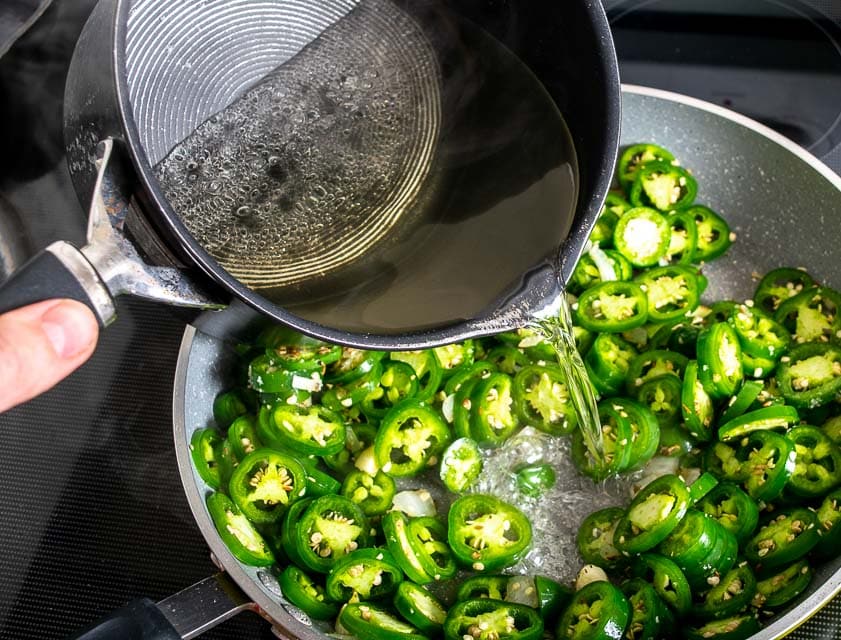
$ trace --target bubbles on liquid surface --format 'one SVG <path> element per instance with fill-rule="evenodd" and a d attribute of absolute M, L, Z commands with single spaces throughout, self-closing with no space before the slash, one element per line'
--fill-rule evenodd
<path fill-rule="evenodd" d="M 283 285 L 334 267 L 376 243 L 388 232 L 415 196 L 429 169 L 430 150 L 437 138 L 439 76 L 435 55 L 418 24 L 388 0 L 366 0 L 286 63 L 279 67 L 227 108 L 207 120 L 154 168 L 168 200 L 196 239 L 233 274 L 249 286 Z M 351 192 L 350 197 L 330 198 L 325 184 L 344 184 Z"/>

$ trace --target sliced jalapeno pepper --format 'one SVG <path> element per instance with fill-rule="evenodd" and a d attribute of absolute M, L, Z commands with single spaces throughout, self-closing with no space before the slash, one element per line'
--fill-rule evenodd
<path fill-rule="evenodd" d="M 755 499 L 767 502 L 777 499 L 785 488 L 795 469 L 795 452 L 793 444 L 786 437 L 770 431 L 756 431 L 743 439 L 737 452 L 737 457 L 742 460 L 741 474 L 744 479 L 744 486 L 749 495 Z"/>
<path fill-rule="evenodd" d="M 716 619 L 727 618 L 738 614 L 748 608 L 756 592 L 757 582 L 753 572 L 748 564 L 743 561 L 724 575 L 703 595 L 703 599 L 692 608 L 694 616 L 705 619 Z"/>
<path fill-rule="evenodd" d="M 586 564 L 593 564 L 608 569 L 617 567 L 624 563 L 624 558 L 614 545 L 614 537 L 617 524 L 624 514 L 624 509 L 617 507 L 610 507 L 593 512 L 587 516 L 579 527 L 577 535 L 577 545 L 579 553 Z"/>
<path fill-rule="evenodd" d="M 733 534 L 740 545 L 753 535 L 759 520 L 759 510 L 756 502 L 734 483 L 728 482 L 721 482 L 714 488 L 697 504 L 698 508 L 718 521 L 722 526 Z"/>
<path fill-rule="evenodd" d="M 337 560 L 328 573 L 326 581 L 326 593 L 329 598 L 338 602 L 346 602 L 350 600 L 374 600 L 393 596 L 403 578 L 402 571 L 386 549 L 372 548 L 362 548 L 354 551 Z"/>
<path fill-rule="evenodd" d="M 755 565 L 761 566 L 763 570 L 780 567 L 793 562 L 806 555 L 819 541 L 817 517 L 814 512 L 806 508 L 794 507 L 779 512 L 768 522 L 747 542 L 744 551 L 746 559 Z"/>
<path fill-rule="evenodd" d="M 787 329 L 762 311 L 746 304 L 741 304 L 734 308 L 728 321 L 737 333 L 743 353 L 756 357 L 777 360 L 784 354 L 792 337 Z"/>
<path fill-rule="evenodd" d="M 652 549 L 665 539 L 677 526 L 687 511 L 690 499 L 688 490 L 683 481 L 677 475 L 669 474 L 658 478 L 644 487 L 634 498 L 617 524 L 614 534 L 614 546 L 625 555 L 642 553 Z"/>
<path fill-rule="evenodd" d="M 540 498 L 545 492 L 553 487 L 556 481 L 556 475 L 553 467 L 548 464 L 544 463 L 542 464 L 525 464 L 518 466 L 514 469 L 516 476 L 517 487 L 522 494 L 534 498 Z"/>
<path fill-rule="evenodd" d="M 734 395 L 737 391 L 743 379 L 743 372 L 741 358 L 741 348 L 736 334 L 733 328 L 725 323 L 715 323 L 699 332 L 697 348 L 698 362 L 698 377 L 707 392 L 713 399 L 717 400 Z"/>
<path fill-rule="evenodd" d="M 687 364 L 682 384 L 681 399 L 681 412 L 687 428 L 692 436 L 703 441 L 708 441 L 713 438 L 712 424 L 714 413 L 713 401 L 698 376 L 698 362 L 694 360 Z"/>
<path fill-rule="evenodd" d="M 343 606 L 339 614 L 338 623 L 359 640 L 427 640 L 426 636 L 422 635 L 418 629 L 408 623 L 401 620 L 385 610 L 368 603 L 350 603 Z"/>
<path fill-rule="evenodd" d="M 689 360 L 684 356 L 676 352 L 665 350 L 644 351 L 630 361 L 626 382 L 627 391 L 629 395 L 636 396 L 638 390 L 647 380 L 667 374 L 681 377 Z"/>
<path fill-rule="evenodd" d="M 551 435 L 565 435 L 571 432 L 577 424 L 577 416 L 563 372 L 559 367 L 551 366 L 530 365 L 520 370 L 514 378 L 512 387 L 514 406 L 521 421 Z"/>
<path fill-rule="evenodd" d="M 433 636 L 441 634 L 446 617 L 447 611 L 440 601 L 425 589 L 412 582 L 404 581 L 399 584 L 394 597 L 394 606 L 403 617 L 422 632 Z"/>
<path fill-rule="evenodd" d="M 698 281 L 695 271 L 688 267 L 673 265 L 648 270 L 639 275 L 635 280 L 645 292 L 648 300 L 648 317 L 650 322 L 666 322 L 676 320 L 690 312 L 698 305 L 699 299 Z"/>
<path fill-rule="evenodd" d="M 486 598 L 502 601 L 506 599 L 509 577 L 502 575 L 478 575 L 466 579 L 458 588 L 456 596 L 456 601 L 461 602 L 473 599 Z"/>
<path fill-rule="evenodd" d="M 451 505 L 448 517 L 448 540 L 455 557 L 461 562 L 477 571 L 491 571 L 515 564 L 531 546 L 532 532 L 530 522 L 518 509 L 492 496 L 474 494 L 460 497 Z"/>
<path fill-rule="evenodd" d="M 266 354 L 253 359 L 249 366 L 248 375 L 250 388 L 260 393 L 269 394 L 279 394 L 287 397 L 294 392 L 293 384 L 293 378 L 299 374 L 295 371 L 283 367 Z"/>
<path fill-rule="evenodd" d="M 375 360 L 366 360 L 365 364 L 370 363 L 370 369 L 360 365 L 360 369 L 366 369 L 365 373 L 358 375 L 354 375 L 352 379 L 338 383 L 329 383 L 327 390 L 321 395 L 321 405 L 335 412 L 342 412 L 359 408 L 367 397 L 377 390 L 383 369 L 383 362 L 379 358 Z"/>
<path fill-rule="evenodd" d="M 444 393 L 447 396 L 457 393 L 466 382 L 480 378 L 484 378 L 497 371 L 498 364 L 486 359 L 475 361 L 475 362 L 462 368 L 451 376 L 446 382 L 444 388 Z M 510 348 L 511 352 L 517 352 L 522 359 L 523 365 L 531 363 L 522 352 L 514 348 Z M 508 351 L 509 347 L 499 347 L 506 350 L 504 357 L 508 359 L 516 358 Z M 490 358 L 495 349 L 486 355 L 486 358 Z"/>
<path fill-rule="evenodd" d="M 614 244 L 617 250 L 635 267 L 647 267 L 655 265 L 665 256 L 669 246 L 671 237 L 671 228 L 665 217 L 659 212 L 653 209 L 642 206 L 638 206 L 626 212 L 618 222 L 614 231 Z"/>
<path fill-rule="evenodd" d="M 619 411 L 620 417 L 627 417 L 630 427 L 630 455 L 622 470 L 631 470 L 641 468 L 653 457 L 657 450 L 660 438 L 660 429 L 657 416 L 647 405 L 627 398 L 614 398 L 609 401 L 614 411 Z M 672 378 L 674 376 L 662 376 Z"/>
<path fill-rule="evenodd" d="M 628 190 L 633 183 L 637 172 L 639 168 L 650 162 L 663 162 L 671 165 L 675 160 L 673 154 L 663 147 L 649 143 L 641 143 L 628 146 L 620 156 L 617 166 L 617 175 L 620 185 L 623 189 Z"/>
<path fill-rule="evenodd" d="M 578 300 L 575 316 L 579 324 L 590 331 L 609 333 L 620 333 L 642 325 L 646 322 L 648 314 L 647 298 L 637 283 L 624 281 L 612 281 L 599 284 L 585 291 Z"/>
<path fill-rule="evenodd" d="M 222 485 L 218 465 L 218 450 L 222 442 L 221 434 L 214 428 L 196 429 L 192 435 L 189 447 L 194 468 L 204 482 L 213 489 L 219 489 Z"/>
<path fill-rule="evenodd" d="M 324 377 L 324 381 L 330 384 L 347 384 L 365 376 L 370 373 L 386 354 L 382 351 L 371 351 L 347 347 L 342 347 L 340 356 L 327 367 Z"/>
<path fill-rule="evenodd" d="M 477 443 L 470 438 L 459 438 L 450 444 L 442 455 L 440 469 L 440 477 L 446 488 L 453 493 L 462 493 L 472 485 L 479 476 L 483 467 L 483 460 Z"/>
<path fill-rule="evenodd" d="M 655 640 L 660 637 L 661 619 L 665 607 L 653 586 L 641 579 L 636 578 L 621 584 L 620 589 L 630 603 L 631 618 L 623 638 L 627 640 Z"/>
<path fill-rule="evenodd" d="M 226 494 L 230 493 L 229 489 L 230 481 L 234 471 L 239 464 L 239 461 L 234 453 L 229 441 L 225 438 L 216 449 L 216 456 L 217 466 L 219 474 L 220 486 L 219 490 Z"/>
<path fill-rule="evenodd" d="M 655 416 L 658 425 L 667 426 L 676 424 L 680 421 L 682 405 L 682 381 L 676 376 L 669 374 L 666 374 L 647 379 L 637 390 L 636 396 L 642 405 Z"/>
<path fill-rule="evenodd" d="M 431 400 L 441 383 L 444 374 L 434 350 L 429 349 L 421 351 L 413 351 L 391 352 L 390 359 L 407 363 L 413 368 L 417 375 L 419 383 L 419 388 L 415 397 L 418 401 L 425 402 Z"/>
<path fill-rule="evenodd" d="M 465 635 L 470 635 L 476 640 L 538 640 L 543 635 L 543 623 L 535 609 L 518 604 L 489 599 L 474 599 L 461 602 L 450 608 L 444 623 L 444 640 L 463 640 Z"/>
<path fill-rule="evenodd" d="M 708 262 L 722 255 L 729 248 L 733 241 L 729 225 L 719 214 L 704 205 L 694 205 L 684 210 L 685 215 L 690 216 L 694 219 L 696 225 L 697 241 L 693 257 L 693 262 Z"/>
<path fill-rule="evenodd" d="M 308 463 L 308 459 L 305 458 L 300 461 L 306 472 L 307 484 L 307 495 L 313 497 L 320 497 L 326 495 L 333 495 L 337 494 L 341 491 L 342 483 L 326 472 L 321 470 L 314 464 Z"/>
<path fill-rule="evenodd" d="M 447 528 L 440 522 L 429 515 L 410 519 L 408 533 L 410 543 L 414 550 L 416 555 L 427 574 L 437 581 L 451 578 L 457 573 L 457 565 L 451 549 L 447 543 L 448 536 Z"/>
<path fill-rule="evenodd" d="M 658 547 L 659 552 L 676 563 L 683 573 L 692 589 L 702 591 L 718 583 L 720 577 L 727 573 L 735 564 L 738 545 L 735 537 L 713 518 L 707 517 L 703 512 L 690 508 L 680 523 Z"/>
<path fill-rule="evenodd" d="M 395 494 L 396 488 L 394 480 L 380 470 L 373 476 L 364 471 L 356 469 L 347 475 L 341 487 L 341 494 L 358 505 L 366 516 L 382 515 L 390 508 Z"/>
<path fill-rule="evenodd" d="M 544 576 L 535 576 L 534 580 L 538 598 L 538 610 L 545 627 L 553 628 L 561 614 L 571 600 L 573 593 L 572 589 L 553 580 Z"/>
<path fill-rule="evenodd" d="M 697 194 L 697 183 L 693 176 L 685 169 L 679 166 L 666 162 L 653 161 L 645 164 L 637 171 L 629 193 L 629 200 L 635 207 L 650 206 L 664 212 L 676 209 L 680 209 L 692 204 Z"/>
<path fill-rule="evenodd" d="M 601 393 L 613 395 L 619 392 L 623 387 L 631 360 L 637 355 L 637 351 L 632 345 L 617 334 L 600 333 L 595 339 L 592 346 L 585 356 L 584 360 L 589 376 L 597 390 Z"/>
<path fill-rule="evenodd" d="M 671 264 L 689 264 L 693 262 L 698 242 L 698 228 L 693 216 L 685 211 L 671 212 L 666 218 L 671 230 L 670 242 L 665 257 Z"/>
<path fill-rule="evenodd" d="M 789 603 L 806 589 L 811 581 L 813 574 L 812 568 L 806 559 L 801 559 L 769 577 L 759 581 L 756 586 L 756 592 L 751 604 L 758 609 L 766 610 L 779 608 Z"/>
<path fill-rule="evenodd" d="M 679 617 L 691 610 L 692 596 L 690 586 L 680 568 L 671 560 L 661 555 L 653 553 L 644 553 L 632 565 L 632 574 L 649 582 L 655 589 L 658 595 Z"/>
<path fill-rule="evenodd" d="M 821 497 L 836 487 L 841 481 L 841 450 L 818 428 L 806 425 L 800 425 L 791 429 L 785 436 L 795 445 L 795 466 L 787 488 L 794 494 L 808 498 Z"/>
<path fill-rule="evenodd" d="M 471 398 L 471 411 L 470 434 L 478 443 L 498 446 L 514 433 L 520 426 L 519 418 L 513 407 L 514 399 L 513 379 L 508 375 L 501 373 L 494 373 L 486 378 L 479 381 L 473 391 Z"/>
<path fill-rule="evenodd" d="M 578 295 L 585 290 L 602 282 L 618 280 L 631 280 L 633 273 L 633 268 L 629 261 L 618 251 L 610 249 L 602 249 L 598 244 L 594 244 L 587 252 L 582 255 L 576 266 L 567 288 L 570 293 Z"/>
<path fill-rule="evenodd" d="M 687 640 L 744 640 L 752 636 L 759 631 L 760 627 L 756 618 L 751 612 L 717 620 L 710 621 L 698 627 L 692 626 L 686 627 L 684 632 Z"/>
<path fill-rule="evenodd" d="M 797 410 L 785 405 L 777 405 L 745 413 L 719 426 L 718 435 L 719 439 L 726 442 L 739 439 L 754 431 L 771 430 L 784 430 L 798 422 L 799 418 Z"/>
<path fill-rule="evenodd" d="M 344 447 L 345 435 L 345 426 L 342 417 L 323 406 L 301 407 L 293 405 L 278 405 L 272 410 L 268 419 L 263 418 L 258 424 L 257 432 L 261 439 L 270 446 L 282 448 L 304 455 L 330 455 L 338 452 Z"/>
<path fill-rule="evenodd" d="M 773 314 L 779 308 L 780 304 L 804 291 L 813 287 L 815 283 L 812 277 L 804 270 L 789 268 L 779 268 L 768 272 L 758 283 L 754 296 L 754 300 L 757 306 L 768 314 Z"/>
<path fill-rule="evenodd" d="M 603 209 L 598 218 L 589 236 L 589 241 L 594 244 L 605 247 L 609 247 L 613 245 L 614 230 L 620 217 L 614 212 L 609 210 Z"/>
<path fill-rule="evenodd" d="M 513 376 L 524 367 L 530 365 L 531 361 L 524 351 L 518 348 L 507 345 L 499 345 L 487 353 L 485 357 L 486 362 L 493 366 L 485 370 L 489 372 L 497 370 L 503 373 Z"/>
<path fill-rule="evenodd" d="M 273 360 L 285 368 L 293 370 L 317 371 L 323 371 L 326 365 L 335 362 L 341 357 L 342 349 L 337 345 L 332 345 L 300 333 L 282 325 L 274 325 L 261 332 L 255 341 L 257 345 L 264 347 Z"/>
<path fill-rule="evenodd" d="M 437 464 L 440 455 L 452 440 L 451 433 L 444 420 L 437 410 L 416 400 L 407 400 L 391 409 L 382 420 L 374 444 L 374 450 L 378 466 L 386 473 L 394 477 L 414 476 L 427 467 Z"/>
<path fill-rule="evenodd" d="M 605 639 L 618 640 L 624 637 L 625 631 L 631 619 L 631 609 L 628 601 L 619 589 L 608 582 L 600 581 L 590 583 L 575 593 L 570 603 L 561 617 L 556 628 L 556 638 L 571 640 L 588 640 Z"/>
<path fill-rule="evenodd" d="M 475 351 L 473 341 L 474 340 L 468 339 L 461 342 L 434 348 L 433 350 L 441 370 L 442 379 L 446 380 L 461 366 L 473 364 Z"/>
<path fill-rule="evenodd" d="M 307 488 L 306 471 L 299 461 L 284 453 L 266 448 L 249 453 L 240 463 L 234 471 L 229 484 L 230 496 L 245 516 L 255 523 L 267 523 L 279 521 L 288 506 L 305 495 Z"/>
<path fill-rule="evenodd" d="M 715 442 L 708 446 L 704 454 L 704 469 L 720 479 L 735 482 L 741 482 L 747 478 L 748 469 L 743 466 L 742 462 L 737 455 L 736 449 L 732 446 L 726 443 L 720 442 Z"/>
<path fill-rule="evenodd" d="M 700 501 L 716 487 L 719 483 L 718 479 L 712 474 L 708 472 L 703 472 L 689 487 L 690 498 L 693 505 Z"/>
<path fill-rule="evenodd" d="M 328 467 L 339 474 L 346 475 L 354 470 L 354 461 L 357 455 L 374 443 L 377 431 L 372 425 L 365 423 L 358 423 L 354 424 L 346 424 L 344 447 L 336 453 L 321 457 Z"/>
<path fill-rule="evenodd" d="M 602 460 L 594 460 L 584 442 L 583 436 L 580 430 L 576 430 L 573 434 L 572 451 L 572 459 L 579 471 L 597 480 L 601 480 L 627 469 L 631 461 L 632 449 L 631 443 L 633 435 L 629 415 L 621 408 L 615 409 L 610 398 L 598 403 L 598 412 L 602 435 Z"/>
<path fill-rule="evenodd" d="M 246 455 L 263 446 L 258 436 L 257 432 L 255 419 L 251 416 L 247 415 L 243 415 L 236 418 L 230 426 L 226 437 L 231 446 L 235 456 L 239 459 L 243 459 Z"/>
<path fill-rule="evenodd" d="M 841 393 L 841 348 L 828 343 L 807 343 L 793 348 L 780 364 L 776 374 L 776 379 L 780 392 L 787 403 L 799 408 L 815 408 L 828 402 Z"/>
<path fill-rule="evenodd" d="M 434 577 L 427 572 L 419 557 L 415 546 L 410 542 L 409 518 L 400 511 L 391 511 L 385 515 L 382 521 L 382 526 L 388 548 L 393 557 L 409 579 L 420 584 L 425 584 L 433 581 Z"/>
<path fill-rule="evenodd" d="M 214 493 L 207 497 L 206 502 L 210 515 L 219 534 L 226 546 L 237 559 L 245 564 L 253 566 L 271 566 L 274 562 L 273 555 L 262 537 L 234 503 L 226 495 L 219 493 Z"/>
<path fill-rule="evenodd" d="M 834 337 L 841 328 L 841 315 L 838 310 L 841 306 L 841 294 L 834 290 L 827 287 L 813 287 L 802 292 L 796 296 L 781 303 L 774 315 L 775 320 L 791 332 L 793 340 L 798 343 L 817 341 L 826 341 Z"/>
<path fill-rule="evenodd" d="M 213 410 L 214 420 L 216 424 L 220 429 L 227 429 L 235 419 L 248 411 L 247 407 L 238 391 L 233 390 L 222 393 L 215 398 L 213 405 Z"/>
<path fill-rule="evenodd" d="M 743 415 L 751 406 L 759 396 L 763 388 L 762 383 L 749 380 L 744 382 L 737 395 L 731 397 L 719 419 L 718 424 L 723 425 L 733 419 Z"/>
<path fill-rule="evenodd" d="M 819 541 L 814 549 L 815 555 L 820 558 L 835 557 L 841 543 L 841 490 L 835 490 L 824 498 L 816 513 L 818 524 Z"/>
<path fill-rule="evenodd" d="M 278 579 L 284 597 L 314 620 L 330 620 L 336 617 L 339 610 L 339 605 L 328 600 L 324 588 L 316 582 L 301 569 L 294 565 L 289 565 L 280 575 Z"/>
<path fill-rule="evenodd" d="M 304 567 L 320 573 L 328 573 L 338 560 L 358 549 L 366 547 L 369 540 L 367 520 L 359 506 L 344 497 L 332 495 L 316 498 L 306 509 L 301 516 L 294 533 L 294 545 Z"/>
<path fill-rule="evenodd" d="M 374 421 L 379 420 L 394 406 L 404 400 L 412 398 L 417 394 L 419 386 L 417 375 L 412 367 L 404 362 L 390 361 L 383 364 L 383 370 L 376 387 L 362 401 L 361 407 L 364 414 Z"/>

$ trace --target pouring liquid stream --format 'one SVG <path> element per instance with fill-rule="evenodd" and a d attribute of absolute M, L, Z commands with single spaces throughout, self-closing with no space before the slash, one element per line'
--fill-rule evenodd
<path fill-rule="evenodd" d="M 576 346 L 573 331 L 571 311 L 562 287 L 560 292 L 549 314 L 538 317 L 537 313 L 525 326 L 535 331 L 549 343 L 554 350 L 560 367 L 567 381 L 568 391 L 578 418 L 578 428 L 581 432 L 592 464 L 598 468 L 605 465 L 603 437 L 594 389 L 590 381 L 582 358 Z"/>

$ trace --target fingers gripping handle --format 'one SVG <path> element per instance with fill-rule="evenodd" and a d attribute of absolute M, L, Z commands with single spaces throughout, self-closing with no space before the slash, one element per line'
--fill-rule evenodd
<path fill-rule="evenodd" d="M 68 298 L 79 301 L 91 308 L 99 322 L 100 326 L 106 326 L 115 318 L 115 309 L 113 299 L 98 274 L 81 252 L 67 242 L 56 242 L 42 251 L 21 267 L 0 285 L 0 313 L 4 313 L 33 303 L 56 298 Z"/>
<path fill-rule="evenodd" d="M 148 599 L 140 599 L 131 602 L 122 608 L 113 612 L 90 628 L 75 636 L 72 640 L 181 640 L 181 636 L 161 611 L 155 603 Z"/>

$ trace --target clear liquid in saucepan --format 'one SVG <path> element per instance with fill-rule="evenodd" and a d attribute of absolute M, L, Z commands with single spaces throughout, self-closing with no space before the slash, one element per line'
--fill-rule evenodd
<path fill-rule="evenodd" d="M 198 241 L 236 278 L 265 297 L 309 320 L 358 332 L 396 333 L 443 325 L 480 316 L 489 304 L 517 288 L 525 271 L 553 257 L 569 231 L 577 197 L 576 160 L 569 132 L 552 98 L 529 69 L 493 37 L 432 1 L 410 15 L 389 0 L 363 0 L 357 8 L 176 146 L 155 168 L 165 195 Z"/>

